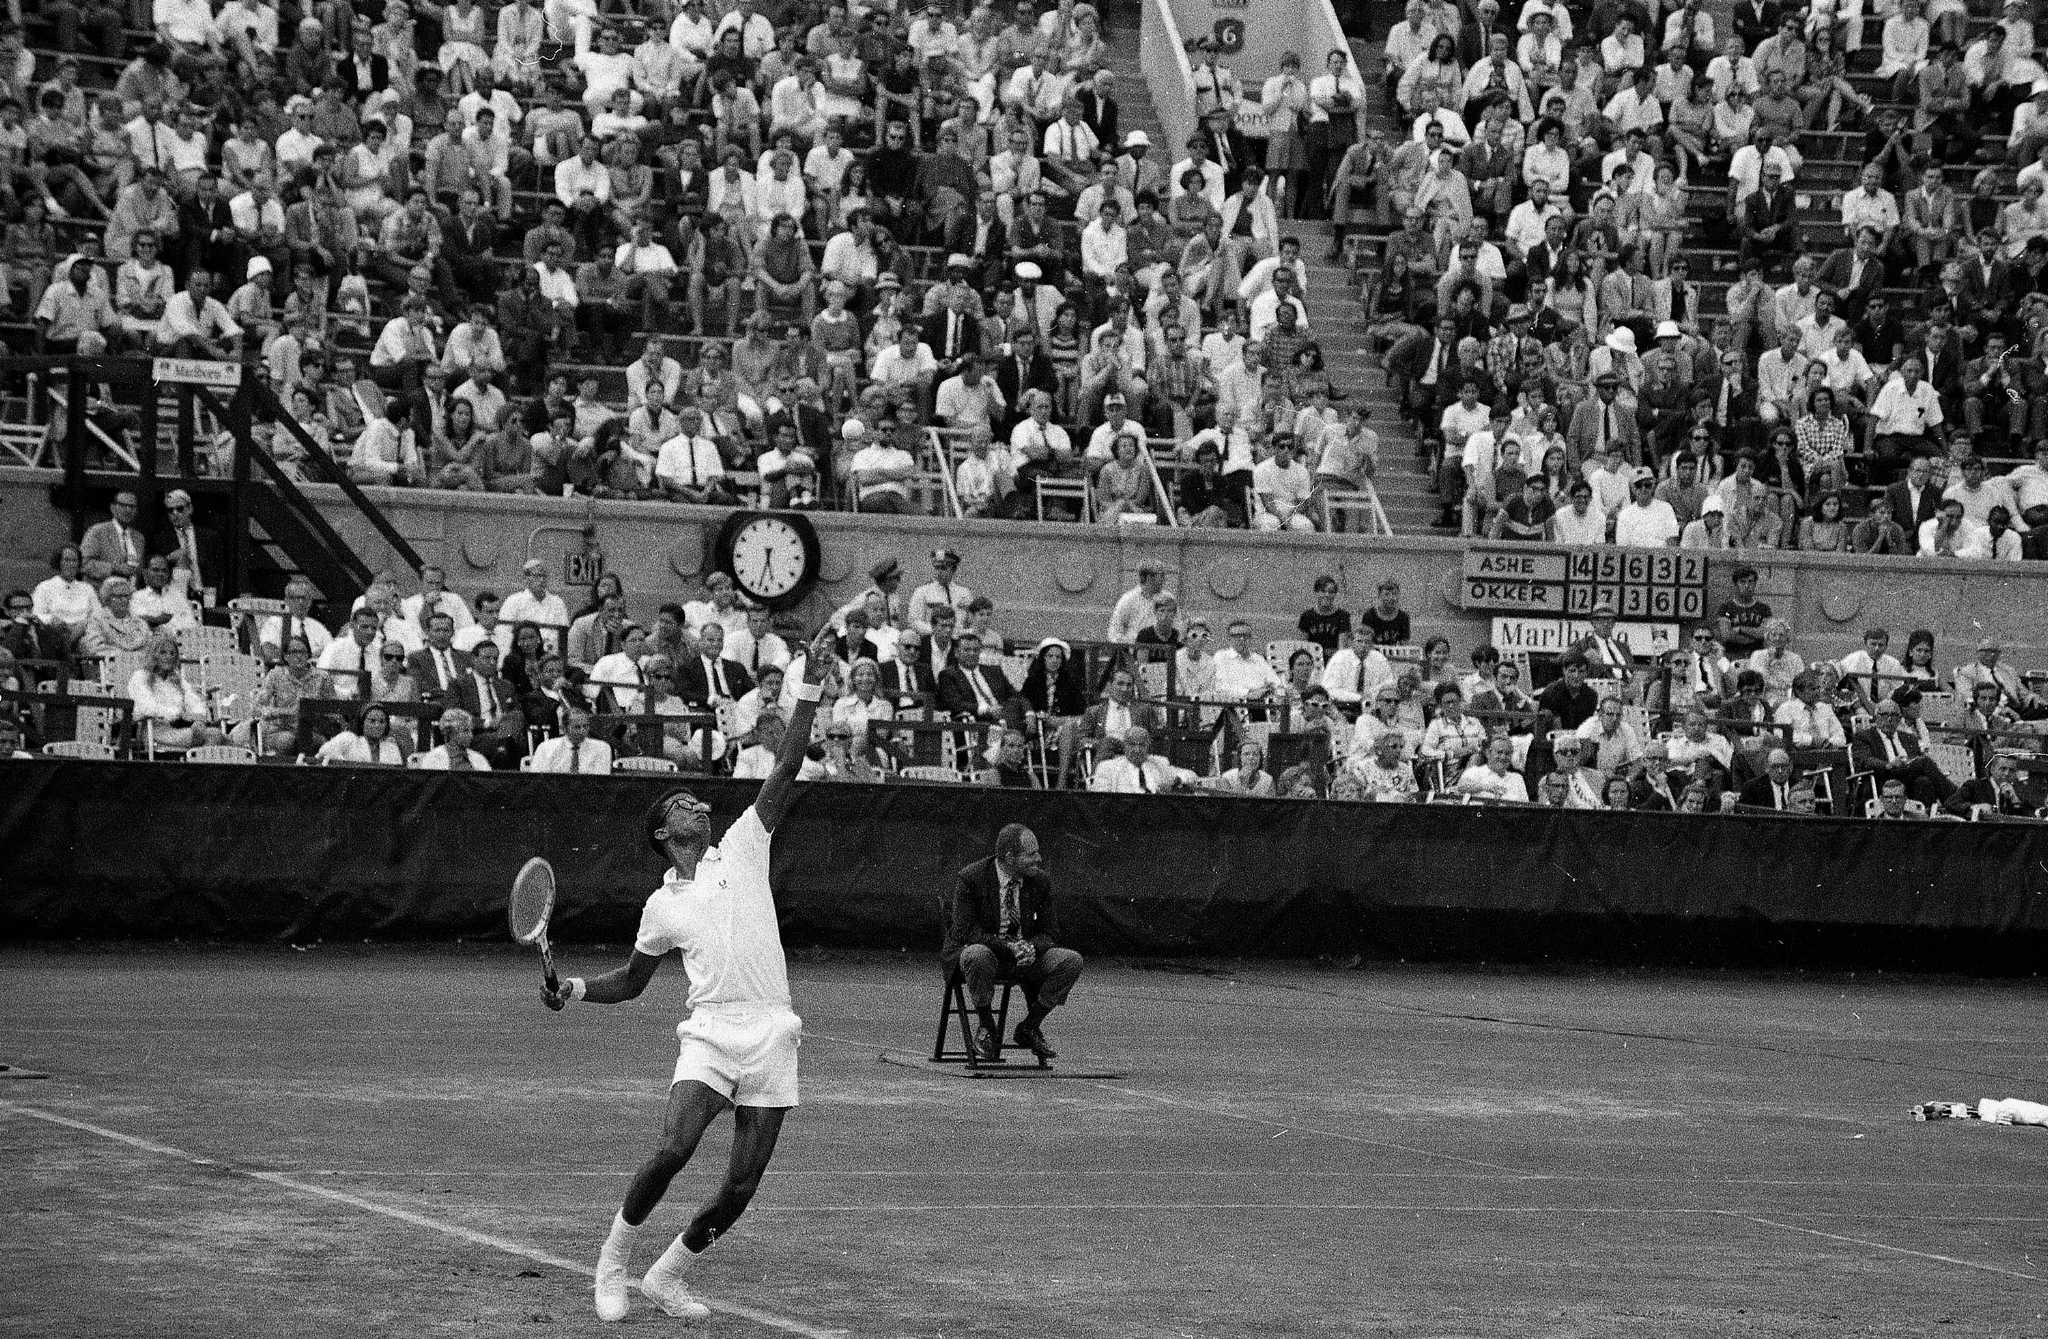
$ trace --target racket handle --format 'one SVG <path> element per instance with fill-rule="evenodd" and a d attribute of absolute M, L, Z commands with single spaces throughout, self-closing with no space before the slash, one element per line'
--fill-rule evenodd
<path fill-rule="evenodd" d="M 541 957 L 545 983 L 551 992 L 559 991 L 559 983 L 552 956 L 551 947 L 544 931 L 537 942 Z"/>

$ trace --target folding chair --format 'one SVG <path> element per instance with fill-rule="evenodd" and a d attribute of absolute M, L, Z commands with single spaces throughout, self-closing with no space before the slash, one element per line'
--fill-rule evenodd
<path fill-rule="evenodd" d="M 964 1063 L 971 1070 L 1008 1063 L 1000 1057 L 1003 1051 L 1031 1049 L 1009 1040 L 1007 1022 L 1015 982 L 1007 977 L 999 978 L 1000 994 L 995 1010 L 998 1057 L 992 1061 L 980 1058 L 974 1046 L 975 1011 L 966 997 L 964 973 L 956 964 L 946 976 L 932 1060 L 938 1063 Z M 940 893 L 938 900 L 943 941 L 952 910 L 950 894 Z M 947 1047 L 949 1026 L 957 1016 L 960 1041 L 958 1050 Z M 1051 1069 L 1050 1062 L 1041 1057 L 1037 1059 L 1037 1068 Z"/>
<path fill-rule="evenodd" d="M 1084 523 L 1092 521 L 1092 490 L 1085 480 L 1051 478 L 1042 476 L 1034 479 L 1036 519 L 1041 522 L 1047 520 L 1047 504 L 1049 500 L 1057 504 L 1072 504 L 1078 509 L 1079 520 Z"/>

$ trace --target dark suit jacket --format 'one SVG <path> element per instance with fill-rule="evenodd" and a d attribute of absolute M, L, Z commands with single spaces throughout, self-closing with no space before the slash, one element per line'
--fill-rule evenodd
<path fill-rule="evenodd" d="M 358 82 L 359 64 L 352 51 L 335 62 L 335 75 L 341 82 L 349 101 L 358 103 L 362 96 Z M 381 91 L 390 87 L 388 60 L 383 54 L 374 54 L 369 57 L 369 86 L 374 91 Z"/>
<path fill-rule="evenodd" d="M 1092 745 L 1104 737 L 1108 702 L 1098 700 L 1083 713 L 1080 729 L 1080 737 L 1085 744 Z M 1166 723 L 1160 709 L 1147 703 L 1135 702 L 1130 707 L 1132 724 L 1156 734 Z"/>
<path fill-rule="evenodd" d="M 699 656 L 690 658 L 677 669 L 676 694 L 690 705 L 700 707 L 708 705 L 712 699 L 712 685 L 703 658 Z M 721 657 L 721 663 L 728 690 L 735 700 L 753 687 L 753 682 L 744 665 L 739 662 Z"/>
<path fill-rule="evenodd" d="M 1972 259 L 1962 262 L 1959 295 L 1961 302 L 1972 309 L 1992 307 L 2009 308 L 2015 296 L 2015 283 L 2011 265 L 2003 259 L 1993 260 L 1988 278 L 1980 261 Z"/>
<path fill-rule="evenodd" d="M 1100 97 L 1092 87 L 1084 87 L 1075 95 L 1082 108 L 1082 119 L 1096 134 L 1098 141 L 1105 151 L 1113 155 L 1121 152 L 1122 146 L 1119 130 L 1119 103 L 1114 96 Z"/>
<path fill-rule="evenodd" d="M 1021 375 L 1018 361 L 1014 354 L 999 355 L 994 362 L 994 374 L 997 386 L 1004 395 L 1007 407 L 1005 430 L 1012 428 L 1024 415 L 1020 407 L 1023 389 L 1037 389 L 1051 392 L 1057 387 L 1057 373 L 1049 357 L 1040 349 L 1030 362 L 1028 372 Z"/>
<path fill-rule="evenodd" d="M 1776 810 L 1780 808 L 1774 790 L 1774 784 L 1768 776 L 1761 776 L 1745 784 L 1738 793 L 1738 801 L 1741 805 L 1755 808 Z M 1788 797 L 1791 788 L 1797 781 L 1796 777 L 1787 784 Z"/>
<path fill-rule="evenodd" d="M 1746 197 L 1743 202 L 1741 221 L 1746 231 L 1754 232 L 1770 226 L 1795 223 L 1794 192 L 1787 186 L 1781 186 L 1774 196 L 1769 196 L 1760 188 Z M 1784 234 L 1780 234 L 1775 244 L 1782 246 L 1796 245 L 1796 242 L 1788 240 Z"/>
<path fill-rule="evenodd" d="M 1007 724 L 1021 728 L 1023 712 L 1021 700 L 999 669 L 981 665 L 968 670 L 955 663 L 949 666 L 937 676 L 936 690 L 939 708 L 957 717 L 984 719 L 977 707 L 977 696 L 969 674 L 979 676 L 999 706 L 999 718 Z"/>
<path fill-rule="evenodd" d="M 1910 491 L 1906 483 L 1902 480 L 1888 487 L 1886 494 L 1892 504 L 1895 521 L 1905 528 L 1909 536 L 1916 534 L 1919 526 L 1938 515 L 1942 499 L 1940 490 L 1931 484 L 1922 490 L 1917 509 L 1911 505 Z"/>
<path fill-rule="evenodd" d="M 1989 805 L 2000 815 L 2032 817 L 2034 812 L 2017 793 L 2011 801 L 1996 799 L 1993 783 L 1983 778 L 1974 778 L 1960 785 L 1944 807 L 1950 813 L 1967 818 L 1974 806 Z"/>
<path fill-rule="evenodd" d="M 218 535 L 206 527 L 195 524 L 194 528 L 203 584 L 224 588 L 226 574 L 224 549 Z M 149 553 L 166 555 L 173 563 L 174 569 L 179 550 L 178 537 L 173 529 L 166 526 L 153 537 L 148 547 Z"/>
<path fill-rule="evenodd" d="M 1011 959 L 1007 945 L 998 937 L 1001 929 L 1001 892 L 995 857 L 991 856 L 959 870 L 942 950 L 942 963 L 949 974 L 957 968 L 962 948 L 978 943 L 993 950 L 1007 967 Z M 1042 871 L 1024 877 L 1019 894 L 1019 935 L 1042 951 L 1056 945 L 1059 929 L 1049 877 Z"/>
<path fill-rule="evenodd" d="M 501 675 L 493 681 L 500 716 L 498 728 L 500 733 L 522 734 L 524 725 L 522 701 L 515 685 Z M 455 685 L 452 705 L 459 706 L 477 718 L 478 730 L 482 732 L 482 695 L 477 676 L 465 658 L 465 671 Z M 513 724 L 508 728 L 506 723 L 509 719 Z"/>
<path fill-rule="evenodd" d="M 1245 137 L 1233 124 L 1221 137 L 1211 128 L 1206 125 L 1198 132 L 1208 146 L 1210 160 L 1227 164 L 1225 171 L 1225 195 L 1236 195 L 1244 167 L 1251 161 Z M 1227 152 L 1219 147 L 1219 143 L 1227 144 Z"/>
<path fill-rule="evenodd" d="M 947 312 L 942 310 L 922 319 L 923 341 L 929 345 L 935 357 L 942 363 L 950 362 L 966 354 L 980 352 L 980 322 L 970 314 L 962 314 L 959 324 L 958 339 L 953 347 L 948 348 L 946 342 Z"/>
<path fill-rule="evenodd" d="M 1885 746 L 1877 729 L 1873 727 L 1857 732 L 1850 740 L 1852 763 L 1856 770 L 1882 772 L 1889 767 Z M 1924 756 L 1917 734 L 1903 729 L 1897 732 L 1897 738 L 1909 760 Z"/>
<path fill-rule="evenodd" d="M 1884 288 L 1885 267 L 1881 258 L 1874 257 L 1865 267 L 1860 281 L 1853 289 L 1848 286 L 1855 259 L 1853 248 L 1843 247 L 1829 253 L 1816 275 L 1816 283 L 1838 294 L 1838 308 L 1844 319 L 1852 323 L 1860 319 L 1870 297 Z"/>
<path fill-rule="evenodd" d="M 471 659 L 466 652 L 455 650 L 450 651 L 456 674 L 456 684 L 445 686 L 440 683 L 436 661 L 431 651 L 424 649 L 408 654 L 407 667 L 426 701 L 443 701 L 443 705 L 460 705 L 446 700 L 449 688 L 459 685 L 468 675 Z"/>
<path fill-rule="evenodd" d="M 1782 20 L 1782 12 L 1777 0 L 1741 0 L 1734 7 L 1732 21 L 1735 33 L 1742 38 L 1746 51 L 1753 51 L 1760 41 L 1776 33 Z"/>
<path fill-rule="evenodd" d="M 878 665 L 880 676 L 878 693 L 900 706 L 902 699 L 920 695 L 929 704 L 937 698 L 937 686 L 924 651 L 920 650 L 916 665 L 907 665 L 899 659 Z"/>

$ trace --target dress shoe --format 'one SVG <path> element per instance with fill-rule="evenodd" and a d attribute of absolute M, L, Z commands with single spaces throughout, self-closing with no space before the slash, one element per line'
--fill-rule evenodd
<path fill-rule="evenodd" d="M 1057 1053 L 1047 1042 L 1039 1028 L 1026 1024 L 1020 1024 L 1015 1031 L 1015 1040 L 1018 1045 L 1029 1048 L 1038 1059 L 1047 1061 L 1056 1058 Z"/>
<path fill-rule="evenodd" d="M 978 1026 L 975 1031 L 974 1044 L 977 1059 L 984 1061 L 996 1061 L 1000 1059 L 1000 1046 L 998 1036 L 987 1026 Z"/>

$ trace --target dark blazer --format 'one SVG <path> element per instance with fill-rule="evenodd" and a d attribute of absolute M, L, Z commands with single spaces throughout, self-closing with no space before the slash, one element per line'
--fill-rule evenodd
<path fill-rule="evenodd" d="M 1233 125 L 1220 136 L 1210 127 L 1204 126 L 1198 133 L 1207 145 L 1210 160 L 1225 164 L 1225 195 L 1236 195 L 1245 168 L 1251 160 L 1246 140 L 1242 133 Z"/>
<path fill-rule="evenodd" d="M 942 963 L 949 974 L 957 969 L 961 950 L 972 943 L 990 948 L 1006 966 L 1011 962 L 1008 947 L 998 936 L 1001 929 L 1001 892 L 995 857 L 991 856 L 959 870 L 942 949 Z M 1042 870 L 1024 877 L 1019 894 L 1019 936 L 1033 944 L 1040 952 L 1056 945 L 1059 929 L 1049 878 Z"/>
<path fill-rule="evenodd" d="M 690 705 L 700 707 L 709 705 L 712 699 L 712 685 L 703 657 L 691 657 L 677 668 L 676 694 Z M 753 682 L 744 665 L 739 662 L 721 657 L 720 662 L 728 689 L 735 700 L 753 688 Z"/>
<path fill-rule="evenodd" d="M 1910 537 L 1915 536 L 1920 525 L 1938 515 L 1942 499 L 1940 490 L 1931 483 L 1922 490 L 1917 509 L 1911 505 L 1910 491 L 1905 481 L 1901 480 L 1887 488 L 1886 495 L 1892 503 L 1894 518 L 1907 532 Z"/>
<path fill-rule="evenodd" d="M 1795 223 L 1794 192 L 1787 186 L 1781 186 L 1774 195 L 1769 195 L 1761 188 L 1749 194 L 1743 201 L 1741 223 L 1747 231 L 1758 231 L 1769 226 Z M 1796 225 L 1793 239 L 1789 240 L 1781 234 L 1774 245 L 1786 247 L 1796 246 Z"/>
<path fill-rule="evenodd" d="M 1057 373 L 1048 355 L 1041 348 L 1033 357 L 1026 372 L 1020 372 L 1019 362 L 1012 352 L 997 356 L 993 364 L 996 385 L 1004 395 L 1007 407 L 1004 428 L 1012 428 L 1025 416 L 1020 407 L 1022 390 L 1035 389 L 1051 392 L 1057 387 Z"/>
<path fill-rule="evenodd" d="M 450 705 L 462 707 L 476 719 L 475 747 L 497 766 L 501 754 L 507 761 L 521 756 L 525 748 L 525 716 L 521 699 L 514 685 L 502 676 L 495 678 L 493 685 L 500 714 L 495 726 L 488 731 L 483 727 L 482 696 L 475 673 L 466 671 L 456 682 Z"/>
<path fill-rule="evenodd" d="M 961 314 L 956 344 L 949 348 L 946 343 L 947 312 L 942 309 L 923 319 L 922 325 L 923 339 L 941 363 L 951 362 L 968 353 L 980 353 L 980 321 L 969 314 Z"/>
<path fill-rule="evenodd" d="M 1738 802 L 1745 807 L 1780 810 L 1772 780 L 1766 775 L 1757 778 L 1744 785 L 1738 793 Z M 1796 777 L 1787 782 L 1787 794 L 1798 781 Z"/>
<path fill-rule="evenodd" d="M 1082 714 L 1079 736 L 1085 745 L 1092 745 L 1104 738 L 1107 701 L 1096 701 Z M 1156 734 L 1166 723 L 1160 709 L 1150 704 L 1135 701 L 1129 709 L 1133 725 Z"/>
<path fill-rule="evenodd" d="M 443 705 L 460 705 L 448 700 L 451 690 L 468 676 L 471 659 L 466 652 L 451 649 L 450 653 L 457 677 L 453 685 L 443 685 L 440 681 L 437 663 L 430 649 L 424 649 L 408 654 L 407 668 L 420 689 L 422 697 L 429 701 L 441 701 Z"/>
<path fill-rule="evenodd" d="M 1874 726 L 1853 734 L 1850 743 L 1852 764 L 1857 771 L 1882 772 L 1888 770 L 1887 753 L 1879 732 Z M 1900 729 L 1896 735 L 1909 762 L 1925 755 L 1917 735 L 1910 730 Z"/>
<path fill-rule="evenodd" d="M 353 103 L 359 103 L 363 95 L 359 84 L 360 64 L 352 50 L 335 62 L 335 77 L 340 80 L 348 100 Z M 390 87 L 388 59 L 384 54 L 372 54 L 368 59 L 369 88 L 373 91 L 381 91 Z"/>
<path fill-rule="evenodd" d="M 224 588 L 225 576 L 225 550 L 217 533 L 202 525 L 193 526 L 203 582 L 208 585 Z M 153 537 L 148 547 L 148 553 L 168 556 L 174 567 L 179 553 L 179 541 L 175 531 L 166 525 Z"/>
<path fill-rule="evenodd" d="M 1861 319 L 1869 298 L 1885 286 L 1885 265 L 1881 258 L 1873 257 L 1865 267 L 1861 280 L 1853 289 L 1849 287 L 1855 256 L 1853 248 L 1843 247 L 1831 252 L 1823 262 L 1816 275 L 1816 283 L 1838 294 L 1838 307 L 1844 319 L 1852 323 Z"/>
<path fill-rule="evenodd" d="M 1996 798 L 1993 783 L 1986 778 L 1974 778 L 1960 785 L 1944 806 L 1947 812 L 1963 818 L 1969 817 L 1973 807 L 1980 805 L 1991 806 L 1995 813 L 2006 816 L 2033 817 L 2035 812 L 2016 791 L 2010 801 Z"/>
<path fill-rule="evenodd" d="M 1732 21 L 1735 33 L 1741 37 L 1746 51 L 1753 51 L 1761 40 L 1776 33 L 1782 21 L 1782 10 L 1776 0 L 1740 0 L 1734 7 Z"/>
<path fill-rule="evenodd" d="M 969 675 L 978 675 L 998 704 L 999 717 L 1004 723 L 1021 728 L 1023 715 L 1022 700 L 1000 670 L 984 665 L 967 669 L 954 662 L 937 676 L 936 689 L 939 708 L 957 717 L 982 718 L 977 707 L 977 696 Z"/>
<path fill-rule="evenodd" d="M 880 676 L 877 692 L 900 706 L 902 699 L 920 695 L 928 704 L 937 698 L 937 686 L 926 655 L 921 649 L 915 665 L 906 665 L 900 658 L 878 665 Z"/>
<path fill-rule="evenodd" d="M 1122 145 L 1119 133 L 1119 101 L 1113 96 L 1105 97 L 1098 95 L 1093 87 L 1084 87 L 1075 96 L 1082 109 L 1082 119 L 1095 133 L 1099 143 L 1105 151 L 1113 156 L 1121 151 Z"/>

